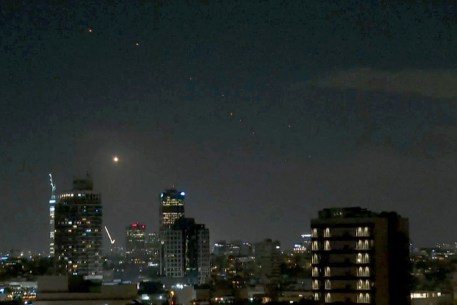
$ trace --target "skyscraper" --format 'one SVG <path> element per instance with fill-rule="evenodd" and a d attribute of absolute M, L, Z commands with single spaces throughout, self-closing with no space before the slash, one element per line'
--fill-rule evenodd
<path fill-rule="evenodd" d="M 180 218 L 174 223 L 172 227 L 163 231 L 163 239 L 164 243 L 163 250 L 163 262 L 164 276 L 172 278 L 185 278 L 186 281 L 193 284 L 202 284 L 206 282 L 209 277 L 210 271 L 210 257 L 209 230 L 202 224 L 196 224 L 193 218 Z"/>
<path fill-rule="evenodd" d="M 312 287 L 315 300 L 325 303 L 357 304 L 361 303 L 383 305 L 410 305 L 409 243 L 409 237 L 408 220 L 395 213 L 375 213 L 358 207 L 351 208 L 325 209 L 319 212 L 319 218 L 311 220 L 312 238 Z"/>
<path fill-rule="evenodd" d="M 149 266 L 154 267 L 158 267 L 160 262 L 160 246 L 161 244 L 159 234 L 155 232 L 151 233 L 148 233 L 146 237 L 146 253 L 148 264 Z"/>
<path fill-rule="evenodd" d="M 55 214 L 56 196 L 55 191 L 56 193 L 56 186 L 54 182 L 53 181 L 52 174 L 49 174 L 51 190 L 51 196 L 49 202 L 49 213 L 50 235 L 49 233 L 50 241 L 50 249 L 49 253 L 51 257 L 53 257 L 55 253 Z"/>
<path fill-rule="evenodd" d="M 56 267 L 59 273 L 82 276 L 88 279 L 102 279 L 102 260 L 101 256 L 102 244 L 102 211 L 101 194 L 93 192 L 93 182 L 88 175 L 85 179 L 73 179 L 73 189 L 69 192 L 60 194 L 55 209 L 55 249 Z"/>
<path fill-rule="evenodd" d="M 134 223 L 126 227 L 126 257 L 128 262 L 136 264 L 144 264 L 146 256 L 146 231 L 145 233 L 146 225 L 138 223 Z"/>
<path fill-rule="evenodd" d="M 184 212 L 185 192 L 181 192 L 174 189 L 169 189 L 160 194 L 160 206 L 159 217 L 160 215 L 159 223 L 161 231 L 165 229 L 170 228 L 176 220 L 185 216 Z"/>

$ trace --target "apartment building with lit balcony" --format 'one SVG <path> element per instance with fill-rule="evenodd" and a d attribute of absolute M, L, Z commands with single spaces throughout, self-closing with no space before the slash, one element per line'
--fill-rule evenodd
<path fill-rule="evenodd" d="M 392 212 L 375 213 L 358 207 L 342 208 L 325 209 L 320 211 L 317 219 L 311 220 L 312 276 L 312 287 L 314 299 L 322 304 L 347 304 L 410 305 L 409 230 L 408 220 Z"/>
<path fill-rule="evenodd" d="M 75 178 L 73 181 L 73 190 L 60 194 L 55 209 L 55 259 L 56 269 L 59 274 L 67 274 L 71 276 L 83 276 L 84 278 L 102 280 L 102 210 L 101 194 L 93 191 L 93 181 L 88 175 L 86 178 Z"/>

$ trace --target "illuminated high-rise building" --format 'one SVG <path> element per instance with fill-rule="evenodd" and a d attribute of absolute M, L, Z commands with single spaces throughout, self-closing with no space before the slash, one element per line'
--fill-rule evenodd
<path fill-rule="evenodd" d="M 74 179 L 73 184 L 73 189 L 69 192 L 63 193 L 58 196 L 58 201 L 55 207 L 55 250 L 56 268 L 59 273 L 72 275 L 83 276 L 88 279 L 102 279 L 102 259 L 101 255 L 102 247 L 102 210 L 101 195 L 93 191 L 93 183 L 89 175 L 85 179 Z"/>
<path fill-rule="evenodd" d="M 312 286 L 314 299 L 322 304 L 338 303 L 345 304 L 410 305 L 409 238 L 408 220 L 392 212 L 375 213 L 361 208 L 336 208 L 334 209 L 325 209 L 319 212 L 319 218 L 311 220 Z"/>
<path fill-rule="evenodd" d="M 50 234 L 49 233 L 50 241 L 50 249 L 49 254 L 52 258 L 53 257 L 55 253 L 55 214 L 56 196 L 55 191 L 56 193 L 56 186 L 54 182 L 53 181 L 52 174 L 49 174 L 51 190 L 51 196 L 49 202 L 49 212 L 50 218 L 49 216 Z"/>
<path fill-rule="evenodd" d="M 185 192 L 179 191 L 175 189 L 169 189 L 160 194 L 160 206 L 159 217 L 160 215 L 159 223 L 161 231 L 165 229 L 169 228 L 173 225 L 176 220 L 185 216 L 184 211 L 185 196 Z"/>
<path fill-rule="evenodd" d="M 146 225 L 138 223 L 134 223 L 126 227 L 126 256 L 127 260 L 131 263 L 137 264 L 141 264 L 145 263 L 146 245 L 146 231 L 145 233 Z"/>
<path fill-rule="evenodd" d="M 147 234 L 145 243 L 146 253 L 147 260 L 150 267 L 158 267 L 160 262 L 160 246 L 161 244 L 159 234 L 155 232 L 152 232 Z"/>

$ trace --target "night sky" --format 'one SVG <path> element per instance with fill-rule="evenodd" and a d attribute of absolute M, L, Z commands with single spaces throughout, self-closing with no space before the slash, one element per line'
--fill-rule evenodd
<path fill-rule="evenodd" d="M 453 1 L 211 1 L 119 0 L 102 1 L 28 1 L 2 0 L 0 9 L 0 250 L 17 249 L 48 250 L 48 202 L 50 195 L 48 173 L 53 173 L 58 192 L 70 190 L 73 177 L 91 173 L 97 191 L 102 193 L 105 223 L 116 240 L 123 241 L 125 226 L 134 221 L 145 223 L 151 231 L 158 228 L 159 192 L 172 186 L 187 193 L 186 214 L 209 227 L 212 241 L 239 239 L 255 242 L 265 238 L 279 239 L 285 249 L 300 239 L 300 234 L 309 231 L 310 221 L 320 209 L 329 207 L 360 206 L 377 211 L 396 211 L 409 218 L 412 242 L 418 246 L 457 241 L 457 51 L 457 7 Z M 120 156 L 118 164 L 111 161 L 114 155 Z"/>

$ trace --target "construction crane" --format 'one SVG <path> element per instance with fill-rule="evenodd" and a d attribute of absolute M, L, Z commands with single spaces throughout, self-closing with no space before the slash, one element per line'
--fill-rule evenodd
<path fill-rule="evenodd" d="M 112 245 L 116 242 L 114 241 L 116 240 L 112 239 L 107 227 L 106 226 L 104 227 L 107 234 L 110 240 L 111 245 Z"/>

